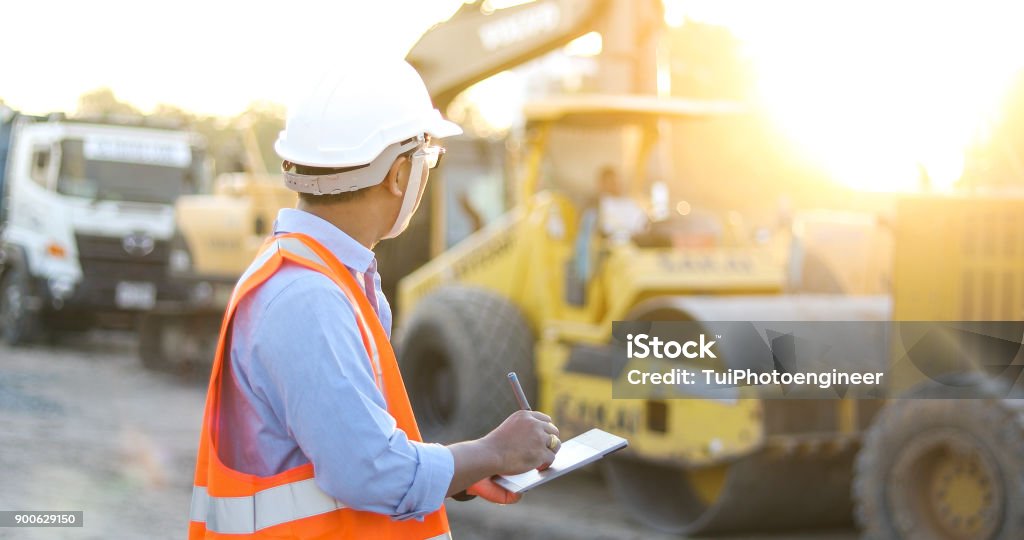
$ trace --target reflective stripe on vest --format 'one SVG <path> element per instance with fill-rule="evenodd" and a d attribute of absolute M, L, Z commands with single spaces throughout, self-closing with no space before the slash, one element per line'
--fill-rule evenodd
<path fill-rule="evenodd" d="M 312 478 L 278 486 L 260 491 L 253 496 L 241 497 L 217 497 L 209 496 L 205 487 L 194 486 L 190 515 L 191 521 L 206 522 L 206 530 L 227 534 L 250 534 L 268 527 L 343 508 L 343 504 L 321 490 Z"/>
<path fill-rule="evenodd" d="M 194 486 L 190 515 L 190 521 L 204 522 L 208 531 L 225 534 L 250 534 L 269 527 L 343 508 L 344 505 L 321 490 L 312 478 L 266 489 L 248 497 L 209 497 L 206 487 Z M 439 540 L 452 538 L 448 532 L 425 540 Z"/>

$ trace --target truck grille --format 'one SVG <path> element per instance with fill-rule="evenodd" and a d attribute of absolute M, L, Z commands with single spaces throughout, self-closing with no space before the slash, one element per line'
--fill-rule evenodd
<path fill-rule="evenodd" d="M 109 237 L 78 234 L 76 240 L 80 259 L 90 261 L 111 261 L 134 265 L 165 264 L 169 258 L 170 248 L 170 241 L 153 240 L 153 248 L 144 254 L 140 252 L 136 254 L 130 253 L 124 248 L 124 239 L 120 237 Z"/>
<path fill-rule="evenodd" d="M 115 309 L 115 293 L 118 283 L 124 281 L 152 283 L 157 287 L 157 300 L 179 300 L 185 297 L 185 289 L 179 284 L 175 284 L 168 279 L 168 262 L 170 251 L 170 242 L 165 240 L 152 240 L 151 246 L 148 240 L 139 238 L 133 253 L 128 252 L 123 238 L 77 234 L 76 239 L 83 280 L 76 289 L 72 302 L 86 309 Z"/>

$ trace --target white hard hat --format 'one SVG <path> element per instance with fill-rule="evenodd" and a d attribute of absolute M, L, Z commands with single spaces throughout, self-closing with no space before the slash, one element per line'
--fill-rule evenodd
<path fill-rule="evenodd" d="M 374 58 L 352 63 L 322 78 L 313 91 L 289 110 L 285 129 L 281 131 L 275 144 L 275 150 L 284 160 L 305 166 L 335 168 L 351 167 L 370 163 L 389 146 L 423 134 L 441 138 L 463 133 L 459 126 L 443 118 L 438 110 L 434 108 L 423 80 L 411 65 L 399 58 L 386 59 Z"/>

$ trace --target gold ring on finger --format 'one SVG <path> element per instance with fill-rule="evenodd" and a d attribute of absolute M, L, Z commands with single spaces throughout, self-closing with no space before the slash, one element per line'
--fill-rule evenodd
<path fill-rule="evenodd" d="M 549 441 L 547 446 L 550 450 L 554 450 L 559 446 L 560 442 L 559 438 L 553 434 L 549 434 Z"/>

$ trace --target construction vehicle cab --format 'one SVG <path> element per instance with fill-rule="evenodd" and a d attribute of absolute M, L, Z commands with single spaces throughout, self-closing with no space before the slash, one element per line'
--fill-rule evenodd
<path fill-rule="evenodd" d="M 734 103 L 635 96 L 582 95 L 553 98 L 528 104 L 525 113 L 527 122 L 521 154 L 514 158 L 520 165 L 513 197 L 517 203 L 512 212 L 405 279 L 398 294 L 401 309 L 412 308 L 425 293 L 450 280 L 480 286 L 520 298 L 517 304 L 536 325 L 556 320 L 603 327 L 625 313 L 624 306 L 643 299 L 639 289 L 672 290 L 680 286 L 702 289 L 730 288 L 737 272 L 743 270 L 747 292 L 780 290 L 783 282 L 780 262 L 769 244 L 753 253 L 745 249 L 751 242 L 709 213 L 695 217 L 706 226 L 694 227 L 689 220 L 690 208 L 683 211 L 671 199 L 670 166 L 660 147 L 669 121 L 713 122 L 742 112 Z M 536 227 L 536 235 L 520 246 L 495 245 L 502 248 L 492 259 L 511 251 L 515 262 L 487 260 L 486 264 L 465 264 L 476 247 L 487 246 L 524 223 Z M 606 268 L 636 264 L 641 271 L 632 274 L 644 283 L 635 285 L 618 280 L 613 284 L 606 283 Z M 532 263 L 543 263 L 552 273 L 565 274 L 565 279 L 528 283 L 539 270 Z M 683 259 L 678 257 L 683 246 L 697 247 Z M 701 279 L 686 274 L 685 268 L 700 269 Z M 454 273 L 442 271 L 447 265 L 454 265 Z"/>

